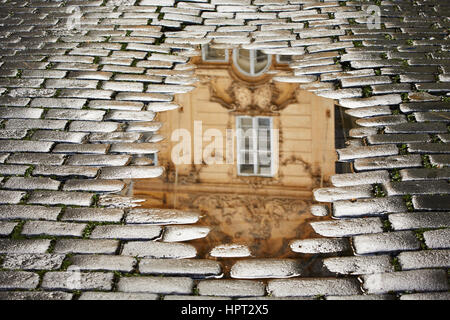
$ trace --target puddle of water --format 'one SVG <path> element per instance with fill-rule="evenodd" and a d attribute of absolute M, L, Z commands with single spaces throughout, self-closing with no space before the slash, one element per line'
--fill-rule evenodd
<path fill-rule="evenodd" d="M 194 225 L 207 226 L 212 229 L 207 237 L 186 242 L 195 246 L 198 252 L 198 258 L 210 259 L 220 261 L 223 266 L 225 277 L 229 277 L 229 271 L 236 261 L 247 258 L 216 258 L 210 256 L 211 250 L 218 245 L 229 244 L 240 244 L 248 246 L 252 254 L 251 258 L 290 258 L 300 260 L 305 267 L 304 275 L 321 275 L 321 265 L 315 256 L 291 252 L 289 245 L 290 241 L 297 239 L 305 239 L 319 236 L 315 233 L 309 223 L 315 221 L 321 221 L 325 218 L 313 217 L 308 210 L 313 201 L 284 197 L 270 197 L 246 195 L 205 193 L 184 194 L 164 193 L 149 190 L 150 183 L 145 180 L 135 181 L 134 196 L 146 200 L 142 205 L 149 208 L 173 208 L 173 197 L 177 197 L 176 209 L 199 212 L 203 217 Z"/>
<path fill-rule="evenodd" d="M 165 193 L 162 201 L 158 199 L 157 192 L 150 191 L 145 181 L 135 182 L 134 196 L 145 199 L 143 207 L 156 208 L 154 207 L 173 208 L 188 211 L 193 211 L 201 213 L 202 217 L 196 225 L 209 226 L 211 230 L 206 238 L 191 241 L 197 248 L 201 257 L 208 257 L 209 253 L 215 246 L 223 244 L 240 244 L 248 246 L 255 257 L 264 258 L 274 257 L 281 258 L 295 257 L 289 247 L 289 240 L 311 238 L 315 234 L 309 223 L 323 219 L 311 216 L 308 209 L 312 202 L 293 198 L 227 194 L 207 194 L 203 193 L 181 194 Z M 176 195 L 178 205 L 174 206 L 169 205 Z"/>
<path fill-rule="evenodd" d="M 313 255 L 296 254 L 290 250 L 289 244 L 292 240 L 318 237 L 310 226 L 311 222 L 327 219 L 312 216 L 308 211 L 312 201 L 311 190 L 324 182 L 334 171 L 334 104 L 331 100 L 320 98 L 305 91 L 297 91 L 298 85 L 273 83 L 270 74 L 288 68 L 278 58 L 265 56 L 265 66 L 259 70 L 240 70 L 248 64 L 232 64 L 245 58 L 264 56 L 259 53 L 252 55 L 241 55 L 234 60 L 230 57 L 236 53 L 223 51 L 220 60 L 204 61 L 198 57 L 192 60 L 197 64 L 196 76 L 201 80 L 195 84 L 196 89 L 186 94 L 176 96 L 175 100 L 182 108 L 157 115 L 157 121 L 164 123 L 160 134 L 166 138 L 158 155 L 158 165 L 165 166 L 166 174 L 160 179 L 134 181 L 134 196 L 145 200 L 143 208 L 170 208 L 201 213 L 202 217 L 197 225 L 210 227 L 211 231 L 206 238 L 188 241 L 197 248 L 199 258 L 217 259 L 223 262 L 226 274 L 237 259 L 211 257 L 210 252 L 216 246 L 226 244 L 239 244 L 248 246 L 254 258 L 293 258 L 302 260 L 306 264 L 311 263 L 310 270 L 317 269 Z M 255 130 L 249 137 L 236 135 L 233 163 L 209 165 L 196 161 L 196 139 L 204 140 L 199 155 L 204 154 L 205 148 L 212 139 L 205 139 L 205 131 L 212 130 L 220 135 L 223 145 L 214 151 L 214 157 L 219 154 L 223 157 L 229 155 L 227 131 L 247 128 Z M 188 163 L 175 166 L 172 153 L 179 141 L 170 140 L 178 129 L 189 135 L 187 146 L 192 147 L 193 159 L 196 164 Z M 260 158 L 262 152 L 270 153 L 270 165 L 264 164 Z M 279 161 L 276 174 L 273 163 Z M 254 159 L 248 163 L 242 159 Z M 203 123 L 198 129 L 197 122 Z"/>

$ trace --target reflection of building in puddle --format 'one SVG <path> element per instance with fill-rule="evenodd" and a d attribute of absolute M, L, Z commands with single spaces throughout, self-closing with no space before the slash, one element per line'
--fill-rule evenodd
<path fill-rule="evenodd" d="M 307 209 L 312 202 L 312 190 L 325 184 L 334 172 L 334 102 L 299 89 L 297 84 L 271 82 L 273 71 L 286 69 L 288 57 L 281 57 L 266 55 L 258 51 L 239 50 L 227 51 L 204 47 L 202 57 L 192 59 L 196 66 L 196 77 L 200 80 L 193 91 L 175 97 L 180 109 L 160 114 L 160 120 L 164 125 L 160 134 L 166 138 L 158 155 L 158 163 L 166 168 L 166 173 L 160 181 L 136 181 L 134 195 L 147 198 L 146 206 L 199 211 L 204 216 L 198 223 L 212 228 L 206 239 L 193 240 L 201 256 L 206 256 L 214 246 L 226 243 L 247 244 L 255 257 L 290 257 L 288 245 L 290 240 L 311 237 L 312 233 L 309 223 L 313 218 Z"/>

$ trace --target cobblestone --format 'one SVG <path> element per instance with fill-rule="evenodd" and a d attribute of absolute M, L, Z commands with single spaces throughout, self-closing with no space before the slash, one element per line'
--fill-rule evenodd
<path fill-rule="evenodd" d="M 39 276 L 35 273 L 23 271 L 0 271 L 0 289 L 4 290 L 19 289 L 34 289 L 38 286 L 39 280 Z"/>
<path fill-rule="evenodd" d="M 115 254 L 119 247 L 119 240 L 95 240 L 73 239 L 58 239 L 55 244 L 54 253 L 63 253 L 86 254 Z"/>
<path fill-rule="evenodd" d="M 193 246 L 186 244 L 171 243 L 151 242 L 135 242 L 129 242 L 125 244 L 122 253 L 124 255 L 152 258 L 170 258 L 175 259 L 190 258 L 194 258 L 197 254 L 197 250 Z"/>
<path fill-rule="evenodd" d="M 303 269 L 301 265 L 298 261 L 285 259 L 284 260 L 278 259 L 253 259 L 251 260 L 241 260 L 235 263 L 231 269 L 230 274 L 232 278 L 241 279 L 275 278 L 286 278 L 295 277 L 301 275 Z"/>
<path fill-rule="evenodd" d="M 420 246 L 419 242 L 414 233 L 409 231 L 398 231 L 400 232 L 383 233 L 367 235 L 361 235 L 353 237 L 353 245 L 357 254 L 367 254 L 413 250 L 418 250 Z"/>
<path fill-rule="evenodd" d="M 445 271 L 441 270 L 415 270 L 411 271 L 404 271 L 400 272 L 376 274 L 363 276 L 364 288 L 370 294 L 375 294 L 386 293 L 392 291 L 396 292 L 407 291 L 423 292 L 432 291 L 443 291 L 448 290 L 448 283 L 447 283 Z"/>
<path fill-rule="evenodd" d="M 75 266 L 81 270 L 104 271 L 110 271 L 131 272 L 136 264 L 136 260 L 131 257 L 122 256 L 106 255 L 76 255 L 70 258 L 73 266 Z"/>
<path fill-rule="evenodd" d="M 194 259 L 169 260 L 165 259 L 142 259 L 139 264 L 139 269 L 141 274 L 172 276 L 186 276 L 194 278 L 222 277 L 222 269 L 221 264 L 215 261 L 208 260 Z"/>
<path fill-rule="evenodd" d="M 118 291 L 126 292 L 139 293 L 173 294 L 190 294 L 193 290 L 194 284 L 193 279 L 185 277 L 151 277 L 148 276 L 144 277 L 123 277 L 119 280 L 118 287 Z"/>
<path fill-rule="evenodd" d="M 17 269 L 26 270 L 55 270 L 60 268 L 66 255 L 54 254 L 9 254 L 4 258 L 2 267 L 5 269 L 19 270 Z"/>
<path fill-rule="evenodd" d="M 393 299 L 399 296 L 385 293 L 392 291 L 400 294 L 401 299 L 447 299 L 448 206 L 449 151 L 448 144 L 449 92 L 448 15 L 444 4 L 417 3 L 414 7 L 407 1 L 381 2 L 383 29 L 368 29 L 366 6 L 356 6 L 351 2 L 337 2 L 222 0 L 177 2 L 173 0 L 109 1 L 3 3 L 6 14 L 1 14 L 0 77 L 0 184 L 0 234 L 0 251 L 11 264 L 12 254 L 36 255 L 28 262 L 45 265 L 47 258 L 72 254 L 87 267 L 97 270 L 131 270 L 114 261 L 131 261 L 127 255 L 144 257 L 150 274 L 160 275 L 163 270 L 177 278 L 140 276 L 133 268 L 132 277 L 114 278 L 111 274 L 83 272 L 80 282 L 75 279 L 78 272 L 46 272 L 40 289 L 53 291 L 12 291 L 34 289 L 38 274 L 23 273 L 31 278 L 25 282 L 16 270 L 0 293 L 1 299 L 71 299 L 73 294 L 59 291 L 82 291 L 80 299 L 154 299 L 205 298 L 312 299 L 318 295 L 328 299 Z M 317 232 L 334 238 L 293 240 L 289 245 L 293 252 L 326 254 L 325 263 L 344 278 L 299 278 L 268 281 L 269 298 L 263 284 L 228 280 L 200 281 L 198 291 L 209 295 L 197 296 L 191 279 L 179 276 L 203 278 L 201 272 L 210 272 L 206 276 L 219 277 L 217 264 L 214 260 L 180 259 L 196 257 L 197 251 L 191 244 L 148 241 L 133 242 L 131 232 L 115 233 L 121 240 L 65 239 L 69 237 L 91 236 L 101 229 L 155 230 L 168 241 L 187 241 L 207 235 L 207 227 L 189 226 L 200 219 L 200 214 L 166 209 L 132 209 L 141 202 L 130 197 L 132 179 L 161 177 L 164 172 L 145 156 L 165 149 L 167 140 L 156 132 L 163 126 L 157 113 L 179 108 L 174 95 L 192 90 L 201 78 L 191 62 L 191 57 L 201 57 L 199 46 L 210 43 L 222 49 L 242 48 L 263 50 L 267 54 L 292 56 L 292 62 L 281 73 L 269 72 L 267 77 L 334 100 L 352 120 L 346 148 L 337 149 L 339 160 L 347 163 L 352 173 L 337 174 L 330 179 L 333 186 L 314 190 L 317 201 L 329 202 L 333 217 L 338 220 L 312 223 Z M 247 271 L 247 264 L 258 263 L 260 256 L 252 260 L 235 260 L 235 269 L 247 276 L 292 276 L 280 261 Z M 251 253 L 247 246 L 217 244 L 207 257 L 248 257 Z M 69 29 L 66 24 L 71 18 L 66 6 L 80 6 L 81 28 Z M 404 269 L 422 269 L 394 273 L 384 253 L 396 254 Z M 315 205 L 310 211 L 317 216 L 328 216 L 324 206 Z M 122 285 L 135 292 L 96 292 L 100 290 L 116 290 Z M 362 275 L 366 295 L 359 289 L 355 275 Z M 208 268 L 192 270 L 198 261 L 208 263 Z M 25 239 L 21 237 L 46 237 L 54 239 Z M 350 247 L 351 241 L 356 251 L 356 258 Z M 430 249 L 417 251 L 419 246 Z"/>
<path fill-rule="evenodd" d="M 305 278 L 303 279 L 275 280 L 269 281 L 267 288 L 269 293 L 276 297 L 316 296 L 321 295 L 356 295 L 361 293 L 359 284 L 354 279 L 330 279 L 332 278 L 312 279 Z"/>
<path fill-rule="evenodd" d="M 204 280 L 199 283 L 197 287 L 201 296 L 213 296 L 236 297 L 254 297 L 263 296 L 265 293 L 265 286 L 262 282 L 249 280 Z"/>
<path fill-rule="evenodd" d="M 110 239 L 133 240 L 152 240 L 160 237 L 162 231 L 161 227 L 157 226 L 135 225 L 105 225 L 103 226 L 96 226 L 92 233 L 90 237 L 93 239 Z"/>
<path fill-rule="evenodd" d="M 112 289 L 113 275 L 112 273 L 88 272 L 69 271 L 65 272 L 49 272 L 44 275 L 41 287 L 47 290 L 61 290 L 65 291 L 84 290 L 90 290 L 109 291 Z"/>
<path fill-rule="evenodd" d="M 327 239 L 320 238 L 316 239 L 295 240 L 290 243 L 290 247 L 292 251 L 300 253 L 334 253 L 345 252 L 350 250 L 350 245 L 346 239 L 338 238 L 329 238 Z"/>

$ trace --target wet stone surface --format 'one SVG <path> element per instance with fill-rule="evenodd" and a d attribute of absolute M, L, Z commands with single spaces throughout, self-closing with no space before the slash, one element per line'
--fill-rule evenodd
<path fill-rule="evenodd" d="M 0 299 L 41 300 L 165 299 L 288 299 L 409 300 L 448 299 L 449 202 L 449 88 L 448 4 L 402 1 L 380 3 L 385 31 L 367 28 L 367 11 L 351 2 L 264 1 L 250 0 L 176 1 L 171 0 L 55 2 L 23 1 L 2 1 L 0 57 L 0 251 L 3 269 L 0 273 Z M 206 81 L 191 62 L 202 54 L 200 46 L 210 43 L 226 49 L 242 48 L 263 50 L 267 54 L 293 56 L 280 73 L 270 70 L 270 79 L 335 100 L 342 114 L 354 116 L 346 146 L 337 148 L 338 161 L 346 162 L 352 173 L 337 174 L 313 193 L 319 205 L 310 198 L 292 200 L 286 216 L 275 216 L 266 200 L 245 197 L 255 214 L 246 213 L 227 227 L 223 212 L 212 218 L 200 210 L 136 208 L 142 201 L 132 197 L 135 179 L 149 179 L 148 184 L 165 175 L 162 168 L 154 166 L 155 154 L 165 149 L 168 139 L 158 132 L 162 126 L 160 112 L 183 112 L 174 96 L 195 89 L 197 80 Z M 330 269 L 327 278 L 319 278 L 301 269 L 305 260 Z M 70 29 L 66 22 L 72 18 L 69 6 L 79 8 L 81 28 Z M 257 227 L 268 210 L 274 221 L 270 231 Z M 218 277 L 257 278 L 263 281 L 209 279 Z M 68 271 L 57 271 L 68 263 Z"/>

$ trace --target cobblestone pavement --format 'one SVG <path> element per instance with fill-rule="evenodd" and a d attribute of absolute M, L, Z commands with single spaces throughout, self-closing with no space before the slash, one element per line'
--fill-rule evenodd
<path fill-rule="evenodd" d="M 0 183 L 0 299 L 118 299 L 243 298 L 247 297 L 272 298 L 294 297 L 336 299 L 449 299 L 448 268 L 450 264 L 449 109 L 450 75 L 449 2 L 433 0 L 334 1 L 294 0 L 214 0 L 184 1 L 164 0 L 12 1 L 0 0 Z M 130 179 L 160 177 L 163 169 L 151 165 L 151 158 L 158 148 L 160 122 L 154 121 L 156 114 L 178 107 L 171 102 L 176 92 L 187 90 L 196 80 L 188 58 L 200 55 L 199 45 L 210 43 L 226 48 L 238 46 L 274 54 L 292 54 L 301 56 L 291 64 L 292 72 L 277 75 L 273 80 L 298 83 L 301 88 L 338 101 L 357 121 L 357 126 L 349 132 L 348 147 L 338 151 L 339 161 L 352 163 L 355 173 L 336 175 L 332 180 L 334 187 L 314 190 L 317 202 L 332 202 L 331 213 L 319 204 L 311 211 L 316 214 L 331 214 L 336 220 L 311 224 L 317 233 L 327 238 L 292 241 L 291 248 L 300 255 L 314 253 L 323 254 L 323 266 L 333 274 L 327 278 L 302 277 L 302 267 L 294 260 L 242 259 L 232 267 L 232 279 L 219 279 L 223 272 L 220 262 L 196 258 L 196 247 L 186 243 L 163 241 L 169 225 L 195 225 L 199 215 L 174 211 L 135 209 L 138 200 L 127 197 Z M 191 233 L 197 230 L 187 227 L 177 231 Z M 377 9 L 382 14 L 377 28 Z"/>

